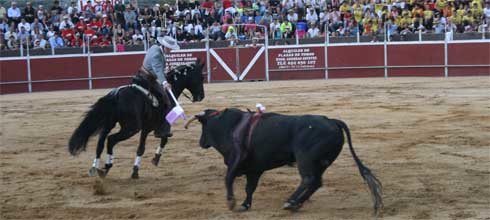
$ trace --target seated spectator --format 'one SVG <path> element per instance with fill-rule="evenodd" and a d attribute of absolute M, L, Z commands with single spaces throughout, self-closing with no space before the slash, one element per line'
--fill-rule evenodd
<path fill-rule="evenodd" d="M 0 19 L 0 31 L 2 31 L 4 33 L 8 31 L 9 29 L 8 21 L 7 18 L 2 18 L 4 19 Z"/>
<path fill-rule="evenodd" d="M 101 26 L 101 33 L 105 35 L 106 34 L 108 34 L 112 32 L 111 30 L 112 30 L 113 25 L 111 21 L 109 20 L 107 15 L 105 13 L 102 17 Z"/>
<path fill-rule="evenodd" d="M 65 45 L 69 46 L 73 46 L 71 44 L 75 36 L 75 32 L 74 31 L 71 27 L 71 26 L 67 24 L 67 25 L 64 26 L 64 28 L 61 33 L 61 37 L 62 37 L 65 43 Z"/>
<path fill-rule="evenodd" d="M 136 18 L 137 16 L 135 12 L 128 4 L 126 7 L 126 11 L 124 13 L 125 27 L 126 31 L 128 28 L 133 28 L 134 30 L 137 26 Z"/>
<path fill-rule="evenodd" d="M 53 37 L 50 38 L 49 41 L 51 48 L 60 48 L 64 47 L 64 42 L 62 38 L 60 36 L 58 32 L 55 32 Z"/>
<path fill-rule="evenodd" d="M 60 30 L 64 30 L 66 26 L 73 27 L 74 27 L 74 25 L 70 19 L 69 21 L 69 17 L 68 15 L 64 15 L 63 17 L 63 21 L 60 22 L 59 28 Z"/>
<path fill-rule="evenodd" d="M 76 1 L 74 0 L 72 0 L 69 7 L 68 6 L 66 13 L 67 11 L 67 14 L 71 17 L 73 17 L 80 12 L 80 9 L 79 9 Z"/>
<path fill-rule="evenodd" d="M 16 26 L 20 22 L 22 15 L 20 10 L 21 9 L 17 7 L 17 3 L 14 1 L 11 2 L 11 6 L 9 9 L 8 7 L 7 16 L 9 19 L 9 23 L 14 22 Z"/>
<path fill-rule="evenodd" d="M 59 4 L 59 0 L 54 0 L 53 5 L 50 11 L 54 13 L 55 14 L 61 14 L 63 10 Z"/>
<path fill-rule="evenodd" d="M 96 17 L 92 18 L 91 22 L 86 25 L 91 28 L 93 30 L 98 33 L 99 32 L 100 32 L 102 25 L 101 21 L 100 21 L 99 21 Z"/>
<path fill-rule="evenodd" d="M 282 37 L 281 28 L 280 30 L 281 25 L 278 20 L 277 18 L 274 18 L 273 24 L 272 22 L 270 25 L 271 39 L 281 39 Z"/>
<path fill-rule="evenodd" d="M 36 38 L 38 39 L 34 40 L 33 45 L 33 49 L 46 49 L 47 41 L 45 40 L 43 35 L 41 34 Z"/>
<path fill-rule="evenodd" d="M 10 35 L 8 42 L 7 40 L 6 48 L 11 50 L 15 50 L 19 48 L 18 42 L 13 35 Z"/>
<path fill-rule="evenodd" d="M 1 31 L 0 29 L 0 50 L 4 50 L 7 49 L 5 38 L 5 36 L 2 29 Z"/>
<path fill-rule="evenodd" d="M 236 28 L 232 25 L 231 24 L 228 28 L 228 29 L 225 35 L 225 39 L 232 41 L 230 40 L 236 40 L 238 37 L 236 32 Z"/>
<path fill-rule="evenodd" d="M 43 5 L 39 5 L 37 11 L 36 9 L 36 14 L 39 21 L 44 21 L 45 17 L 46 19 L 47 12 L 45 10 Z"/>
<path fill-rule="evenodd" d="M 102 47 L 106 47 L 111 45 L 112 44 L 112 40 L 109 35 L 110 34 L 106 34 L 100 37 L 98 46 Z"/>
<path fill-rule="evenodd" d="M 83 40 L 80 33 L 75 33 L 73 39 L 72 37 L 72 41 L 70 43 L 71 46 L 74 47 L 82 47 L 84 44 Z"/>
<path fill-rule="evenodd" d="M 27 2 L 26 4 L 26 8 L 24 10 L 23 16 L 28 23 L 32 23 L 34 20 L 36 12 L 34 8 L 32 7 L 31 2 Z"/>
<path fill-rule="evenodd" d="M 139 30 L 135 30 L 135 32 L 132 36 L 133 45 L 142 45 L 143 41 L 144 41 L 144 37 L 143 34 L 141 34 Z"/>
<path fill-rule="evenodd" d="M 44 32 L 46 28 L 43 23 L 39 22 L 39 19 L 37 18 L 36 17 L 31 25 L 30 23 L 30 29 L 32 30 L 36 28 L 40 29 L 39 30 Z"/>
<path fill-rule="evenodd" d="M 280 28 L 282 35 L 283 38 L 292 38 L 294 34 L 293 33 L 292 25 L 290 21 L 286 19 L 281 25 Z"/>
<path fill-rule="evenodd" d="M 20 23 L 17 26 L 19 32 L 20 32 L 21 28 L 25 28 L 23 29 L 28 32 L 31 30 L 31 25 L 29 23 L 28 24 L 24 18 L 22 18 Z"/>
<path fill-rule="evenodd" d="M 125 45 L 123 39 L 119 39 L 117 42 L 116 47 L 116 52 L 125 52 Z"/>
<path fill-rule="evenodd" d="M 76 23 L 75 28 L 76 32 L 82 33 L 86 30 L 87 26 L 86 20 L 87 22 L 88 20 L 88 19 L 82 16 L 79 17 L 80 20 Z"/>
<path fill-rule="evenodd" d="M 308 37 L 311 38 L 315 38 L 320 36 L 320 31 L 317 25 L 315 23 L 310 29 L 309 27 L 307 34 L 308 32 Z"/>
<path fill-rule="evenodd" d="M 1 1 L 0 4 L 0 20 L 7 19 L 7 11 L 5 7 L 3 5 Z M 6 23 L 8 23 L 7 20 Z"/>

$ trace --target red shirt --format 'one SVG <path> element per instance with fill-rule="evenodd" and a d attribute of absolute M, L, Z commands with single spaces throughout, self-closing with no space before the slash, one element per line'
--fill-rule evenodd
<path fill-rule="evenodd" d="M 86 28 L 86 23 L 83 21 L 79 21 L 75 26 L 76 30 L 83 32 Z"/>
<path fill-rule="evenodd" d="M 203 2 L 201 6 L 204 8 L 211 9 L 213 8 L 214 4 L 212 1 L 206 1 L 208 2 Z"/>
<path fill-rule="evenodd" d="M 67 40 L 69 41 L 73 41 L 71 40 L 75 37 L 74 36 L 75 33 L 73 29 L 66 29 L 62 30 L 61 34 L 62 38 Z"/>
<path fill-rule="evenodd" d="M 99 43 L 97 44 L 102 47 L 105 46 L 109 46 L 111 43 L 108 39 L 101 36 L 98 40 Z"/>
<path fill-rule="evenodd" d="M 112 22 L 108 19 L 106 18 L 102 20 L 101 23 L 101 27 L 105 27 L 110 28 L 112 27 Z"/>
<path fill-rule="evenodd" d="M 83 44 L 83 42 L 81 38 L 73 38 L 71 41 L 71 46 L 76 47 L 81 47 Z"/>
<path fill-rule="evenodd" d="M 102 25 L 100 21 L 93 21 L 89 23 L 88 26 L 89 26 L 93 29 L 97 29 L 101 28 Z"/>
<path fill-rule="evenodd" d="M 95 34 L 96 36 L 96 32 L 95 31 L 91 29 L 88 29 L 84 31 L 85 36 L 88 37 L 92 38 Z"/>
<path fill-rule="evenodd" d="M 223 6 L 223 8 L 226 9 L 230 7 L 232 7 L 232 2 L 229 0 L 223 0 L 223 4 L 222 2 Z"/>

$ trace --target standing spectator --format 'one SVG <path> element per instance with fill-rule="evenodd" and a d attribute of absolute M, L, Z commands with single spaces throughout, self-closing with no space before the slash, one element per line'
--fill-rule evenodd
<path fill-rule="evenodd" d="M 137 16 L 134 10 L 128 5 L 127 7 L 126 5 L 126 11 L 124 13 L 125 27 L 126 31 L 128 28 L 132 28 L 135 29 L 137 24 L 136 22 L 136 18 Z"/>
<path fill-rule="evenodd" d="M 68 15 L 64 15 L 63 17 L 63 21 L 60 23 L 59 28 L 61 30 L 65 29 L 66 25 L 67 26 L 71 27 L 69 28 L 74 27 L 74 25 L 70 19 L 69 21 L 69 17 Z"/>
<path fill-rule="evenodd" d="M 7 15 L 9 19 L 9 23 L 14 22 L 16 26 L 20 21 L 21 15 L 21 11 L 17 6 L 17 4 L 14 0 L 11 4 L 11 6 L 8 10 L 8 11 Z"/>
<path fill-rule="evenodd" d="M 31 2 L 27 2 L 26 4 L 26 8 L 24 9 L 24 13 L 23 15 L 24 17 L 28 23 L 32 23 L 34 20 L 36 13 L 35 9 L 32 7 Z"/>
<path fill-rule="evenodd" d="M 60 6 L 59 4 L 59 0 L 55 0 L 53 3 L 53 6 L 51 8 L 51 12 L 54 12 L 56 14 L 61 14 L 63 10 Z"/>
<path fill-rule="evenodd" d="M 6 18 L 7 12 L 6 8 L 5 8 L 1 2 L 0 3 L 0 20 L 2 20 Z"/>

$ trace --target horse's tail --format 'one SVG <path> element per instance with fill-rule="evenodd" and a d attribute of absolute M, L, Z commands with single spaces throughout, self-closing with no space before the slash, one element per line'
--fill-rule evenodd
<path fill-rule="evenodd" d="M 115 92 L 111 92 L 97 101 L 86 114 L 79 126 L 74 132 L 71 137 L 69 141 L 69 147 L 68 149 L 71 155 L 78 155 L 82 151 L 86 150 L 86 145 L 90 137 L 98 133 L 107 122 L 112 118 L 113 112 L 116 107 L 115 105 L 117 96 Z"/>
<path fill-rule="evenodd" d="M 331 119 L 331 120 L 335 121 L 338 126 L 346 133 L 350 151 L 359 169 L 360 174 L 368 185 L 370 191 L 373 199 L 375 215 L 378 215 L 379 211 L 383 207 L 382 194 L 382 185 L 380 181 L 376 178 L 369 168 L 364 165 L 358 157 L 355 152 L 352 145 L 350 133 L 349 129 L 345 123 L 341 120 Z"/>

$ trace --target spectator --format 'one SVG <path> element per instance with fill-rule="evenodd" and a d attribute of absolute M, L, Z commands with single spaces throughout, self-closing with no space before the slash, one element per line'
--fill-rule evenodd
<path fill-rule="evenodd" d="M 11 37 L 14 37 L 14 40 L 17 40 L 18 38 L 17 32 L 15 27 L 14 26 L 10 26 L 10 29 L 6 32 L 5 32 L 4 36 L 5 34 L 5 39 L 9 39 L 9 41 Z"/>
<path fill-rule="evenodd" d="M 8 10 L 7 15 L 9 19 L 9 23 L 14 22 L 16 26 L 20 21 L 21 17 L 21 12 L 19 8 L 18 9 L 17 4 L 14 0 L 11 4 L 11 6 Z"/>
<path fill-rule="evenodd" d="M 320 31 L 317 25 L 315 24 L 313 24 L 313 27 L 309 28 L 307 34 L 308 32 L 308 37 L 311 38 L 315 38 L 320 36 Z"/>
<path fill-rule="evenodd" d="M 92 4 L 91 0 L 88 0 L 85 5 L 84 5 L 82 10 L 84 14 L 87 19 L 91 19 L 91 18 L 95 17 L 95 9 L 93 5 Z"/>
<path fill-rule="evenodd" d="M 60 36 L 58 32 L 56 32 L 53 34 L 55 35 L 50 38 L 49 37 L 49 41 L 51 48 L 60 48 L 64 47 L 64 42 L 62 38 Z"/>
<path fill-rule="evenodd" d="M 484 18 L 484 23 L 488 26 L 486 27 L 490 26 L 490 2 L 488 2 L 487 1 L 486 6 L 483 10 Z"/>
<path fill-rule="evenodd" d="M 144 41 L 144 37 L 143 34 L 141 34 L 139 30 L 135 30 L 135 32 L 132 36 L 133 45 L 142 45 L 143 41 Z"/>
<path fill-rule="evenodd" d="M 10 39 L 7 41 L 6 48 L 10 49 L 11 50 L 15 50 L 19 48 L 17 41 L 13 35 L 9 35 L 11 36 L 7 39 Z"/>
<path fill-rule="evenodd" d="M 78 9 L 77 2 L 74 0 L 72 0 L 69 7 L 68 6 L 66 13 L 67 11 L 67 14 L 71 17 L 73 17 L 80 12 L 79 7 Z"/>
<path fill-rule="evenodd" d="M 78 32 L 82 33 L 86 30 L 87 26 L 86 20 L 87 21 L 89 20 L 82 16 L 79 17 L 80 20 L 76 23 L 75 28 L 76 32 Z"/>
<path fill-rule="evenodd" d="M 116 48 L 116 52 L 125 52 L 125 46 L 123 40 L 124 39 L 120 39 L 117 41 Z"/>
<path fill-rule="evenodd" d="M 63 10 L 60 6 L 59 4 L 59 0 L 55 0 L 53 3 L 53 5 L 50 11 L 55 14 L 61 14 Z"/>
<path fill-rule="evenodd" d="M 1 1 L 0 3 L 0 20 L 6 19 L 7 17 L 7 11 L 5 7 L 3 5 Z"/>
<path fill-rule="evenodd" d="M 40 23 L 38 19 L 39 18 L 35 18 L 33 23 L 30 25 L 30 29 L 32 30 L 36 28 L 37 28 L 41 31 L 43 32 L 47 29 L 46 28 L 43 23 Z"/>
<path fill-rule="evenodd" d="M 71 28 L 72 26 L 68 24 L 64 26 L 62 32 L 61 31 L 61 36 L 63 39 L 65 43 L 65 45 L 70 46 L 74 38 L 75 33 L 74 30 Z"/>
<path fill-rule="evenodd" d="M 124 13 L 125 27 L 126 31 L 128 28 L 132 28 L 135 29 L 136 27 L 136 16 L 137 16 L 134 10 L 127 5 L 126 7 L 126 11 Z"/>
<path fill-rule="evenodd" d="M 282 38 L 282 34 L 280 29 L 281 25 L 276 17 L 275 19 L 274 17 L 273 23 L 270 24 L 271 38 L 274 39 L 278 39 Z"/>
<path fill-rule="evenodd" d="M 101 32 L 103 35 L 108 34 L 113 32 L 111 31 L 113 26 L 112 22 L 109 20 L 106 14 L 105 13 L 102 17 L 101 28 Z"/>
<path fill-rule="evenodd" d="M 292 38 L 293 34 L 292 25 L 290 21 L 286 19 L 285 21 L 281 23 L 280 29 L 283 38 Z"/>
<path fill-rule="evenodd" d="M 39 5 L 36 13 L 37 17 L 39 21 L 43 21 L 46 17 L 46 13 L 47 14 L 45 10 L 44 11 L 44 7 L 43 5 Z"/>
<path fill-rule="evenodd" d="M 68 15 L 64 15 L 63 18 L 63 22 L 62 20 L 59 26 L 60 31 L 61 30 L 66 29 L 64 28 L 68 26 L 71 27 L 69 28 L 74 27 L 74 25 L 70 19 L 69 21 L 69 17 Z"/>
<path fill-rule="evenodd" d="M 21 44 L 25 46 L 29 46 L 30 44 L 30 32 L 26 30 L 24 26 L 23 25 L 20 29 L 20 30 L 18 34 L 18 38 Z"/>
<path fill-rule="evenodd" d="M 90 23 L 87 24 L 87 26 L 91 28 L 94 31 L 98 33 L 100 32 L 102 25 L 102 23 L 95 17 L 93 17 Z"/>
<path fill-rule="evenodd" d="M 17 26 L 19 33 L 21 29 L 22 28 L 26 29 L 24 30 L 28 32 L 31 30 L 31 25 L 29 23 L 28 24 L 24 18 L 22 18 L 20 23 Z"/>
<path fill-rule="evenodd" d="M 23 15 L 25 19 L 28 23 L 32 23 L 33 22 L 36 15 L 36 12 L 34 8 L 32 7 L 31 2 L 27 2 L 26 5 L 26 9 L 25 7 Z"/>
<path fill-rule="evenodd" d="M 0 19 L 0 30 L 2 33 L 6 33 L 9 29 L 8 21 L 7 18 L 4 18 Z"/>
<path fill-rule="evenodd" d="M 43 35 L 41 34 L 38 35 L 36 40 L 34 40 L 33 45 L 33 49 L 46 49 L 47 41 L 45 40 Z"/>
<path fill-rule="evenodd" d="M 84 44 L 82 37 L 81 39 L 81 34 L 79 33 L 75 33 L 73 38 L 70 44 L 73 47 L 82 47 Z"/>

